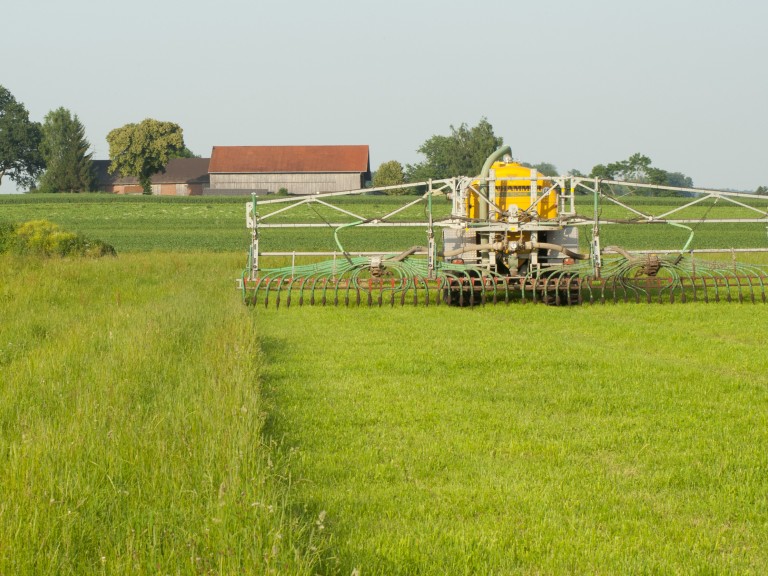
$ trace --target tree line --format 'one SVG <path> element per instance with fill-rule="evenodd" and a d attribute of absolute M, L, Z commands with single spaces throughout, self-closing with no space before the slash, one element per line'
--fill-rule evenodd
<path fill-rule="evenodd" d="M 457 128 L 451 125 L 449 135 L 435 135 L 426 140 L 416 151 L 425 157 L 422 162 L 404 165 L 396 160 L 390 160 L 382 163 L 373 175 L 372 187 L 393 186 L 454 177 L 458 175 L 473 176 L 479 174 L 486 158 L 503 144 L 503 139 L 495 135 L 492 125 L 483 117 L 475 127 L 463 123 Z M 694 187 L 692 178 L 678 171 L 670 171 L 654 166 L 650 157 L 636 152 L 627 159 L 593 166 L 589 173 L 585 174 L 577 169 L 566 171 L 565 176 L 576 176 L 686 188 Z M 540 173 L 547 176 L 558 176 L 559 172 L 556 166 L 549 162 L 532 163 L 520 161 L 523 166 L 534 168 Z M 762 185 L 754 191 L 758 194 L 768 194 L 768 187 Z M 389 192 L 396 194 L 419 190 L 402 188 Z"/>
<path fill-rule="evenodd" d="M 94 191 L 97 185 L 90 144 L 86 138 L 84 127 L 77 115 L 62 107 L 49 112 L 42 123 L 31 121 L 24 105 L 16 100 L 9 90 L 0 85 L 0 184 L 5 175 L 19 186 L 34 191 L 50 193 Z M 184 145 L 182 128 L 175 123 L 146 119 L 139 123 L 131 123 L 111 131 L 107 136 L 110 160 L 109 173 L 137 177 L 145 194 L 151 194 L 151 176 L 163 170 L 171 158 L 196 156 Z"/>
<path fill-rule="evenodd" d="M 16 100 L 9 90 L 0 85 L 0 184 L 5 176 L 22 187 L 41 192 L 78 192 L 95 190 L 96 180 L 89 143 L 85 135 L 85 130 L 77 115 L 62 107 L 48 113 L 42 123 L 31 121 L 24 105 Z M 479 173 L 487 157 L 503 144 L 503 138 L 495 135 L 493 127 L 486 118 L 482 118 L 475 127 L 463 123 L 457 127 L 451 125 L 449 135 L 432 135 L 416 149 L 425 158 L 421 162 L 404 165 L 395 159 L 382 163 L 373 175 L 372 182 L 373 187 L 395 186 L 462 175 L 473 176 Z M 151 194 L 151 175 L 163 171 L 171 158 L 196 156 L 185 146 L 182 128 L 175 123 L 146 119 L 139 123 L 131 123 L 111 131 L 107 136 L 109 147 L 110 173 L 136 177 L 146 194 Z M 678 171 L 670 171 L 654 166 L 648 156 L 637 153 L 624 160 L 594 165 L 588 177 L 680 187 L 693 187 L 692 178 Z M 547 176 L 559 175 L 556 166 L 548 162 L 531 163 L 521 162 Z M 767 195 L 768 187 L 760 186 L 754 192 Z M 572 169 L 565 175 L 584 176 L 579 170 Z M 389 190 L 393 194 L 406 193 L 408 188 Z"/>

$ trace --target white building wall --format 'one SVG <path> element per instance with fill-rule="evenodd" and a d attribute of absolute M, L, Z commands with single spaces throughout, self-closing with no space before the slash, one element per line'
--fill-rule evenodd
<path fill-rule="evenodd" d="M 361 173 L 297 173 L 275 174 L 212 174 L 210 176 L 210 188 L 214 189 L 248 190 L 266 190 L 270 193 L 276 193 L 282 188 L 287 189 L 290 194 L 302 195 L 326 192 L 333 192 L 359 189 L 363 185 Z"/>

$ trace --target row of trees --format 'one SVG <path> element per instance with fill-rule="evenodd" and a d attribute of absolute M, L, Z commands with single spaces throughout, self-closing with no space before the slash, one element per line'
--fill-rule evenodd
<path fill-rule="evenodd" d="M 18 185 L 46 192 L 74 192 L 94 190 L 95 180 L 90 145 L 85 136 L 85 130 L 77 115 L 62 107 L 48 113 L 42 124 L 30 120 L 26 108 L 4 87 L 0 85 L 0 184 L 6 175 Z M 503 139 L 495 135 L 492 125 L 483 117 L 475 127 L 463 123 L 457 128 L 451 125 L 449 135 L 433 135 L 417 149 L 426 158 L 420 163 L 403 165 L 397 160 L 385 161 L 373 175 L 373 187 L 391 186 L 457 176 L 478 174 L 487 157 L 503 144 Z M 151 175 L 164 170 L 170 158 L 195 156 L 184 144 L 182 129 L 175 123 L 147 119 L 139 123 L 126 125 L 111 131 L 107 137 L 110 159 L 110 173 L 136 177 L 147 194 L 151 193 Z M 681 187 L 693 187 L 693 180 L 684 174 L 653 167 L 650 157 L 637 153 L 624 160 L 593 166 L 589 177 Z M 549 176 L 557 176 L 557 169 L 552 163 L 526 164 Z M 768 193 L 768 188 L 761 186 L 755 191 L 759 194 Z M 578 170 L 570 170 L 569 175 L 583 176 Z M 404 193 L 408 189 L 393 189 L 392 194 Z"/>
<path fill-rule="evenodd" d="M 6 88 L 0 85 L 0 184 L 5 176 L 20 186 L 44 192 L 77 192 L 94 190 L 96 184 L 90 145 L 85 135 L 85 130 L 77 115 L 62 107 L 48 113 L 42 123 L 31 121 L 24 105 L 16 100 Z M 111 162 L 109 172 L 136 177 L 147 194 L 151 193 L 151 176 L 164 169 L 170 159 L 176 157 L 193 157 L 194 155 L 184 144 L 182 129 L 175 123 L 147 119 L 137 124 L 129 124 L 111 131 L 107 137 Z"/>
<path fill-rule="evenodd" d="M 485 117 L 473 128 L 462 123 L 458 128 L 450 126 L 450 135 L 435 135 L 424 142 L 417 151 L 425 157 L 424 162 L 403 166 L 397 159 L 384 162 L 374 174 L 372 183 L 374 187 L 398 185 L 452 177 L 458 175 L 472 176 L 479 173 L 486 158 L 503 144 L 502 138 L 495 135 L 492 126 Z M 594 166 L 588 176 L 594 178 L 680 187 L 693 187 L 693 180 L 688 176 L 678 171 L 669 171 L 653 166 L 649 156 L 637 153 L 624 160 Z M 540 173 L 550 176 L 559 175 L 556 166 L 548 162 L 533 164 L 520 162 L 525 166 L 537 169 Z M 586 176 L 581 171 L 573 169 L 566 174 L 573 176 Z M 760 195 L 768 193 L 768 187 L 760 186 L 755 192 Z M 389 191 L 395 194 L 409 191 L 405 188 Z"/>

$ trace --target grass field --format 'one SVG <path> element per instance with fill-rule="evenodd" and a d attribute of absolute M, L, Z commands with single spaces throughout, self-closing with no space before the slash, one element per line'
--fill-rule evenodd
<path fill-rule="evenodd" d="M 29 202 L 0 196 L 0 222 L 47 218 L 64 226 L 115 243 L 119 257 L 97 260 L 0 258 L 0 574 L 422 574 L 568 574 L 587 573 L 762 574 L 768 571 L 768 354 L 768 307 L 761 304 L 606 305 L 571 308 L 519 305 L 458 309 L 445 307 L 253 309 L 243 307 L 232 280 L 240 274 L 248 241 L 242 199 L 191 199 L 28 196 Z"/>
<path fill-rule="evenodd" d="M 0 256 L 0 510 L 0 574 L 265 574 L 311 574 L 320 541 L 312 522 L 292 512 L 292 490 L 286 458 L 265 440 L 262 429 L 266 407 L 261 395 L 262 355 L 255 318 L 242 306 L 229 278 L 241 262 L 229 255 L 171 253 L 90 260 L 22 260 Z"/>
<path fill-rule="evenodd" d="M 268 430 L 296 449 L 297 498 L 324 518 L 335 543 L 324 565 L 328 573 L 348 574 L 356 567 L 364 574 L 624 574 L 631 573 L 762 574 L 768 570 L 768 356 L 760 352 L 768 345 L 768 311 L 764 306 L 632 305 L 563 309 L 529 306 L 491 307 L 469 311 L 444 308 L 377 310 L 306 310 L 258 311 L 266 356 L 266 392 L 274 406 Z"/>

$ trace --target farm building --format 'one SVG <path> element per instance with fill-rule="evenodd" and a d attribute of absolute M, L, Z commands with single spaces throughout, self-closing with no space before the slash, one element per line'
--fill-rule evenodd
<path fill-rule="evenodd" d="M 158 172 L 151 177 L 152 189 L 152 194 L 161 195 L 177 195 L 181 196 L 202 195 L 204 187 L 208 186 L 209 181 L 208 170 L 210 159 L 206 158 L 177 158 L 169 161 L 164 172 Z M 93 164 L 97 177 L 97 191 L 110 192 L 121 194 L 139 194 L 143 191 L 136 177 L 123 177 L 118 174 L 109 174 L 108 169 L 110 160 L 94 160 Z"/>
<path fill-rule="evenodd" d="M 211 186 L 205 190 L 205 194 L 232 194 L 277 193 L 283 188 L 291 194 L 303 195 L 324 192 L 334 192 L 362 188 L 370 177 L 369 147 L 365 145 L 330 145 L 324 146 L 214 146 L 209 169 Z"/>

